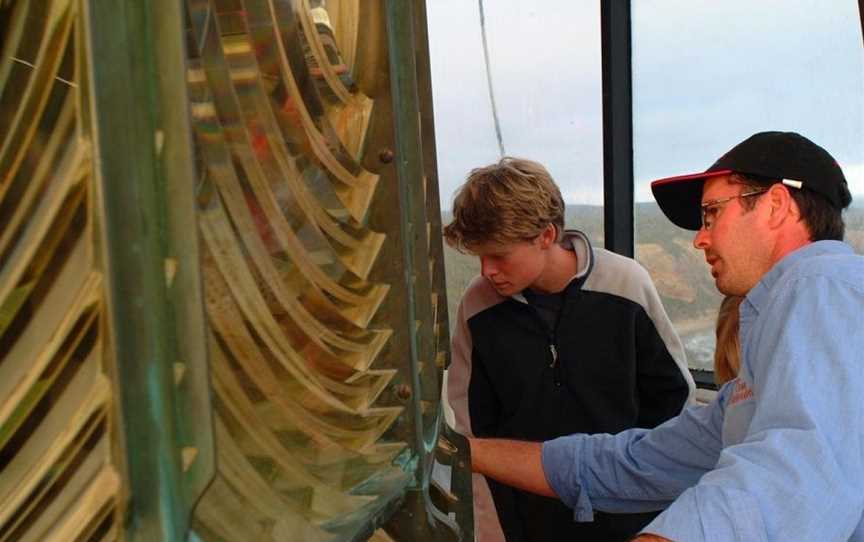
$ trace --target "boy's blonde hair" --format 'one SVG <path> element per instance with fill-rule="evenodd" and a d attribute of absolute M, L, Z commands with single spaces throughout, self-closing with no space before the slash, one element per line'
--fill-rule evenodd
<path fill-rule="evenodd" d="M 472 170 L 466 181 L 457 191 L 453 205 L 453 221 L 444 228 L 444 237 L 449 245 L 461 251 L 471 251 L 479 245 L 489 242 L 504 244 L 533 240 L 551 224 L 556 226 L 559 240 L 564 229 L 564 203 L 560 191 L 546 168 L 536 162 L 518 158 L 506 157 L 494 164 Z"/>

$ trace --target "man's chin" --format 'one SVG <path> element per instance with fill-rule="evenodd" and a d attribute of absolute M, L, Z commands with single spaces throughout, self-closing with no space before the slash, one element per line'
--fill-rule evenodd
<path fill-rule="evenodd" d="M 739 285 L 729 284 L 723 281 L 719 278 L 715 278 L 715 286 L 718 291 L 722 294 L 726 296 L 744 296 L 748 293 L 749 289 L 743 288 Z"/>
<path fill-rule="evenodd" d="M 729 292 L 729 286 L 724 282 L 722 278 L 719 274 L 712 271 L 712 276 L 715 282 L 715 287 L 721 294 L 726 295 L 734 295 Z"/>

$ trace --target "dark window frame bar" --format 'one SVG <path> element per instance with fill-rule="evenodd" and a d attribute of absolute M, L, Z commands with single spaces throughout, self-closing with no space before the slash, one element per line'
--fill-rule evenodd
<path fill-rule="evenodd" d="M 632 33 L 630 0 L 601 0 L 602 105 L 603 109 L 604 216 L 604 232 L 605 248 L 630 258 L 635 254 L 633 129 L 632 86 Z M 713 371 L 689 369 L 698 388 L 716 390 Z M 864 4 L 864 0 L 859 0 L 859 5 Z"/>
<path fill-rule="evenodd" d="M 864 0 L 858 0 L 859 13 L 859 17 L 861 25 L 862 33 L 862 42 L 864 42 Z"/>
<path fill-rule="evenodd" d="M 631 0 L 601 0 L 601 37 L 603 133 L 604 193 L 604 228 L 605 248 L 628 257 L 634 257 L 634 196 L 632 119 L 631 32 Z"/>

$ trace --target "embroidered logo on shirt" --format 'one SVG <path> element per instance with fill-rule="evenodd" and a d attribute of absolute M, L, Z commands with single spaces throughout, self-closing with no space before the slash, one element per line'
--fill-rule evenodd
<path fill-rule="evenodd" d="M 754 397 L 753 390 L 749 387 L 745 381 L 740 378 L 736 380 L 734 390 L 728 404 L 730 407 L 736 404 L 752 398 Z"/>

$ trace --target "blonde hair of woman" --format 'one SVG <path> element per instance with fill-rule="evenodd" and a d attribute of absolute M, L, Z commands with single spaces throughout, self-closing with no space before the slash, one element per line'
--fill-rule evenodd
<path fill-rule="evenodd" d="M 737 377 L 740 367 L 739 315 L 739 306 L 744 297 L 738 296 L 727 296 L 722 301 L 718 314 L 716 328 L 716 346 L 714 358 L 714 378 L 719 387 Z"/>

